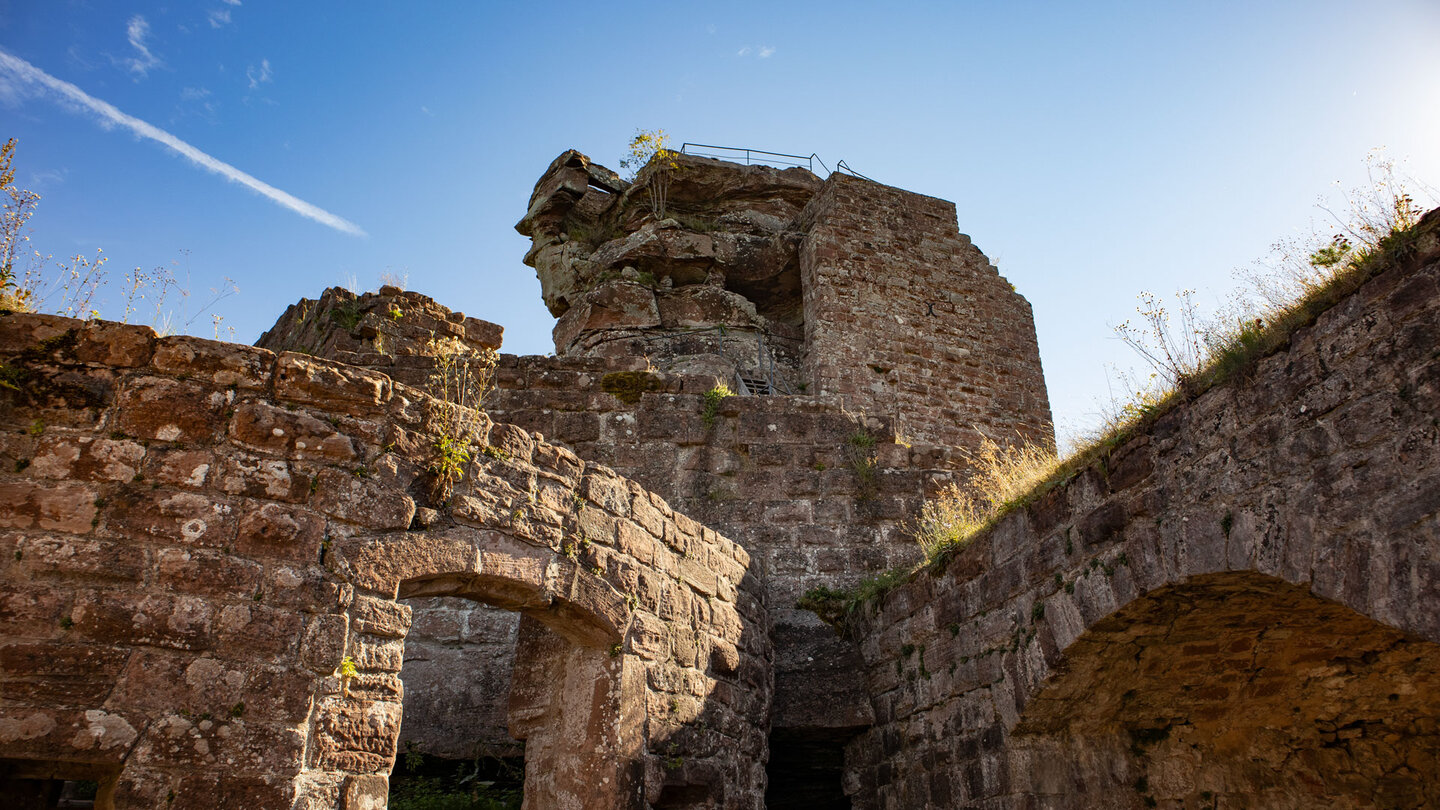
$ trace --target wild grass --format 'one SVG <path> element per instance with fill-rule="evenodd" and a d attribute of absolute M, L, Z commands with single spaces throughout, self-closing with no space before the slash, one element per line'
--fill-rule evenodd
<path fill-rule="evenodd" d="M 1017 500 L 1051 475 L 1060 461 L 1055 452 L 1047 447 L 1026 443 L 1003 446 L 986 437 L 978 452 L 966 455 L 971 469 L 964 485 L 952 484 L 942 489 L 938 495 L 926 501 L 919 516 L 907 529 L 922 548 L 927 564 L 939 559 L 944 553 L 964 547 L 1010 503 Z"/>
<path fill-rule="evenodd" d="M 0 200 L 4 201 L 0 219 L 0 310 L 27 312 L 47 312 L 73 318 L 92 319 L 101 317 L 99 300 L 111 289 L 103 250 L 97 249 L 92 257 L 80 252 L 63 261 L 29 248 L 28 223 L 41 198 L 38 194 L 15 186 L 13 160 L 17 142 L 12 138 L 0 147 Z M 239 291 L 232 279 L 226 278 L 222 287 L 212 288 L 209 300 L 193 309 L 188 280 L 182 282 L 170 267 L 160 266 L 148 271 L 138 267 L 124 275 L 119 294 L 123 311 L 121 322 L 147 322 L 160 334 L 171 334 L 189 330 L 202 317 L 213 325 L 215 339 L 220 339 L 223 317 L 211 311 L 216 304 Z"/>

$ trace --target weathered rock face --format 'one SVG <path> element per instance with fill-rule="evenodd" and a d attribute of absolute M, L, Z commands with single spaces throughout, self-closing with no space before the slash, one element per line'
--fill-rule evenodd
<path fill-rule="evenodd" d="M 480 447 L 448 502 L 436 502 L 431 481 L 438 436 L 455 409 L 371 369 L 183 337 L 159 338 L 147 328 L 9 313 L 0 315 L 0 359 L 15 386 L 0 398 L 0 776 L 33 787 L 36 780 L 98 779 L 104 802 L 120 808 L 269 808 L 382 807 L 402 721 L 401 665 L 413 613 L 396 599 L 465 598 L 522 615 L 507 725 L 526 744 L 526 807 L 687 806 L 679 797 L 716 797 L 720 807 L 762 807 L 772 656 L 763 599 L 743 548 L 690 520 L 641 487 L 520 429 L 469 414 Z"/>
<path fill-rule="evenodd" d="M 684 155 L 643 168 L 632 185 L 575 151 L 560 155 L 538 182 L 527 215 L 516 228 L 535 242 L 524 260 L 538 271 L 546 304 L 559 320 L 555 332 L 557 354 L 578 356 L 647 357 L 662 370 L 717 370 L 727 383 L 738 373 L 753 380 L 778 378 L 785 390 L 795 390 L 802 311 L 798 257 L 802 235 L 794 227 L 799 214 L 821 182 L 806 170 L 741 165 Z M 649 190 L 663 180 L 667 189 L 664 218 Z"/>
<path fill-rule="evenodd" d="M 1027 807 L 1430 807 L 1440 801 L 1440 613 L 1440 426 L 1440 213 L 1430 213 L 1423 236 L 1389 269 L 1319 316 L 1248 374 L 1185 403 L 1028 507 L 1012 513 L 938 571 L 926 572 L 882 600 L 857 623 L 877 724 L 849 748 L 847 787 L 856 808 Z"/>
<path fill-rule="evenodd" d="M 357 294 L 340 287 L 326 289 L 317 300 L 304 299 L 288 307 L 273 327 L 261 336 L 255 346 L 277 352 L 290 351 L 381 371 L 393 380 L 428 390 L 439 354 L 461 351 L 479 355 L 499 351 L 504 333 L 500 326 L 449 310 L 425 295 L 385 285 L 378 292 Z"/>
<path fill-rule="evenodd" d="M 544 298 L 553 315 L 561 317 L 598 283 L 619 275 L 627 266 L 648 277 L 652 286 L 681 287 L 714 279 L 719 286 L 757 289 L 789 287 L 798 293 L 796 257 L 800 235 L 792 228 L 805 204 L 820 187 L 821 181 L 807 171 L 735 164 L 685 155 L 674 156 L 671 167 L 657 162 L 643 168 L 632 185 L 572 149 L 556 159 L 537 184 L 527 213 L 516 228 L 535 242 L 525 259 L 539 274 Z M 658 216 L 648 191 L 657 172 L 669 177 L 665 217 Z"/>

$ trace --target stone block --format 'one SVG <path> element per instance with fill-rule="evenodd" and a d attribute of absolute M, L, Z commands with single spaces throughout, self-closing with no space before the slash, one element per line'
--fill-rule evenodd
<path fill-rule="evenodd" d="M 178 492 L 161 489 L 127 489 L 102 502 L 102 532 L 107 536 L 199 547 L 220 548 L 234 541 L 237 522 L 234 511 L 227 500 L 192 492 Z"/>
<path fill-rule="evenodd" d="M 276 357 L 274 353 L 263 349 L 202 339 L 189 336 L 177 335 L 162 338 L 157 342 L 151 364 L 155 369 L 172 376 L 182 375 L 203 379 L 218 386 L 247 390 L 263 389 L 269 382 L 274 369 Z"/>
<path fill-rule="evenodd" d="M 391 396 L 392 384 L 389 378 L 383 374 L 288 352 L 279 354 L 274 378 L 276 396 L 280 399 L 316 405 L 330 411 L 352 415 L 376 414 L 383 411 Z"/>
<path fill-rule="evenodd" d="M 357 632 L 392 638 L 404 638 L 411 625 L 412 609 L 410 605 L 398 603 L 367 596 L 360 596 L 354 601 L 351 612 L 352 618 Z"/>
<path fill-rule="evenodd" d="M 147 452 L 142 474 L 145 479 L 172 487 L 195 490 L 205 487 L 216 465 L 215 454 L 208 450 L 192 450 L 176 448 L 153 448 Z"/>
<path fill-rule="evenodd" d="M 79 484 L 17 480 L 0 482 L 0 528 L 38 529 L 80 534 L 89 533 L 101 502 L 97 489 Z"/>
<path fill-rule="evenodd" d="M 312 767 L 331 769 L 357 774 L 385 774 L 393 764 L 400 727 L 401 704 L 390 702 L 369 702 L 330 700 L 318 706 L 313 750 L 310 755 Z"/>
<path fill-rule="evenodd" d="M 243 516 L 239 520 L 235 546 L 240 552 L 255 558 L 281 559 L 298 562 L 318 561 L 325 528 L 324 519 L 306 510 L 273 503 L 249 502 L 242 505 Z"/>
<path fill-rule="evenodd" d="M 36 581 L 61 579 L 72 580 L 107 580 L 139 584 L 144 579 L 148 566 L 144 550 L 130 544 L 53 535 L 42 535 L 26 537 L 17 544 L 15 572 L 21 573 Z M 63 588 L 68 586 L 57 582 L 56 587 Z"/>
<path fill-rule="evenodd" d="M 194 382 L 157 378 L 140 378 L 129 381 L 121 390 L 116 401 L 115 428 L 128 436 L 170 442 L 209 443 L 219 435 L 224 423 L 224 414 L 230 405 L 232 394 Z"/>
<path fill-rule="evenodd" d="M 326 422 L 303 412 L 290 411 L 261 402 L 247 402 L 236 408 L 229 427 L 231 442 L 251 450 L 298 459 L 313 459 L 328 463 L 343 464 L 353 461 L 357 455 L 353 442 Z"/>
<path fill-rule="evenodd" d="M 123 324 L 110 321 L 88 320 L 79 331 L 73 351 L 76 359 L 83 363 L 114 368 L 132 368 L 141 366 L 149 362 L 155 347 L 156 333 L 148 326 Z"/>
<path fill-rule="evenodd" d="M 300 662 L 314 672 L 322 674 L 335 673 L 340 666 L 347 644 L 349 625 L 348 615 L 340 614 L 327 614 L 317 616 L 311 619 L 305 630 L 300 647 Z"/>
<path fill-rule="evenodd" d="M 111 644 L 146 645 L 177 650 L 200 651 L 212 648 L 216 638 L 216 609 L 203 598 L 190 595 L 141 594 L 101 590 L 91 590 L 78 595 L 70 612 L 71 630 L 75 638 Z"/>
<path fill-rule="evenodd" d="M 54 479 L 109 481 L 132 481 L 139 473 L 147 450 L 144 446 L 136 442 L 121 440 L 99 439 L 88 436 L 69 437 L 61 436 L 46 436 L 40 438 L 26 471 L 28 475 Z"/>
<path fill-rule="evenodd" d="M 318 484 L 310 504 L 321 512 L 339 520 L 377 530 L 402 530 L 409 527 L 414 517 L 416 508 L 414 500 L 404 493 L 382 486 L 379 482 L 340 470 L 324 469 L 318 474 Z"/>

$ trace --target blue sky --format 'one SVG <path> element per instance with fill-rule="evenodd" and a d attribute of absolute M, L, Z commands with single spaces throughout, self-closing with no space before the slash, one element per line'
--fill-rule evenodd
<path fill-rule="evenodd" d="M 239 341 L 253 342 L 291 302 L 341 283 L 372 289 L 387 271 L 452 308 L 505 325 L 507 352 L 547 353 L 551 325 L 532 270 L 520 262 L 529 242 L 514 232 L 536 178 L 559 152 L 574 147 L 613 167 L 637 128 L 664 128 L 676 139 L 838 158 L 880 182 L 956 201 L 960 224 L 1034 307 L 1052 406 L 1065 437 L 1093 425 L 1118 368 L 1137 364 L 1110 329 L 1133 315 L 1139 292 L 1195 288 L 1202 304 L 1218 303 L 1235 283 L 1231 274 L 1322 215 L 1313 204 L 1335 186 L 1363 183 L 1365 153 L 1383 145 L 1417 180 L 1440 186 L 1440 6 L 1431 0 L 1164 3 L 1150 2 L 747 3 L 711 4 L 349 2 L 0 0 L 0 137 L 19 138 L 17 181 L 44 196 L 33 222 L 33 246 L 58 256 L 104 248 L 112 275 L 174 262 L 196 299 L 233 277 L 241 291 L 218 306 Z M 36 81 L 37 70 L 315 209 L 305 215 L 194 163 Z M 101 314 L 118 318 L 124 307 L 112 294 Z"/>

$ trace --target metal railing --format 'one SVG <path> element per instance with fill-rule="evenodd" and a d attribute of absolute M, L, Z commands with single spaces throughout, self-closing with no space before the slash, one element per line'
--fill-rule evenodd
<path fill-rule="evenodd" d="M 837 162 L 836 170 L 847 174 L 874 182 L 878 182 L 869 177 L 854 171 L 843 159 Z"/>
<path fill-rule="evenodd" d="M 684 154 L 730 161 L 747 165 L 757 164 L 776 166 L 805 168 L 815 174 L 814 167 L 818 163 L 827 176 L 833 172 L 815 152 L 807 156 L 767 151 L 742 147 L 732 147 L 685 142 L 678 151 Z M 872 178 L 855 171 L 842 158 L 833 170 L 875 182 Z"/>
<path fill-rule="evenodd" d="M 757 164 L 805 168 L 814 174 L 814 165 L 818 162 L 828 175 L 831 171 L 815 152 L 808 155 L 798 155 L 746 148 L 690 143 L 683 143 L 680 150 L 682 154 L 740 162 L 746 165 Z"/>

